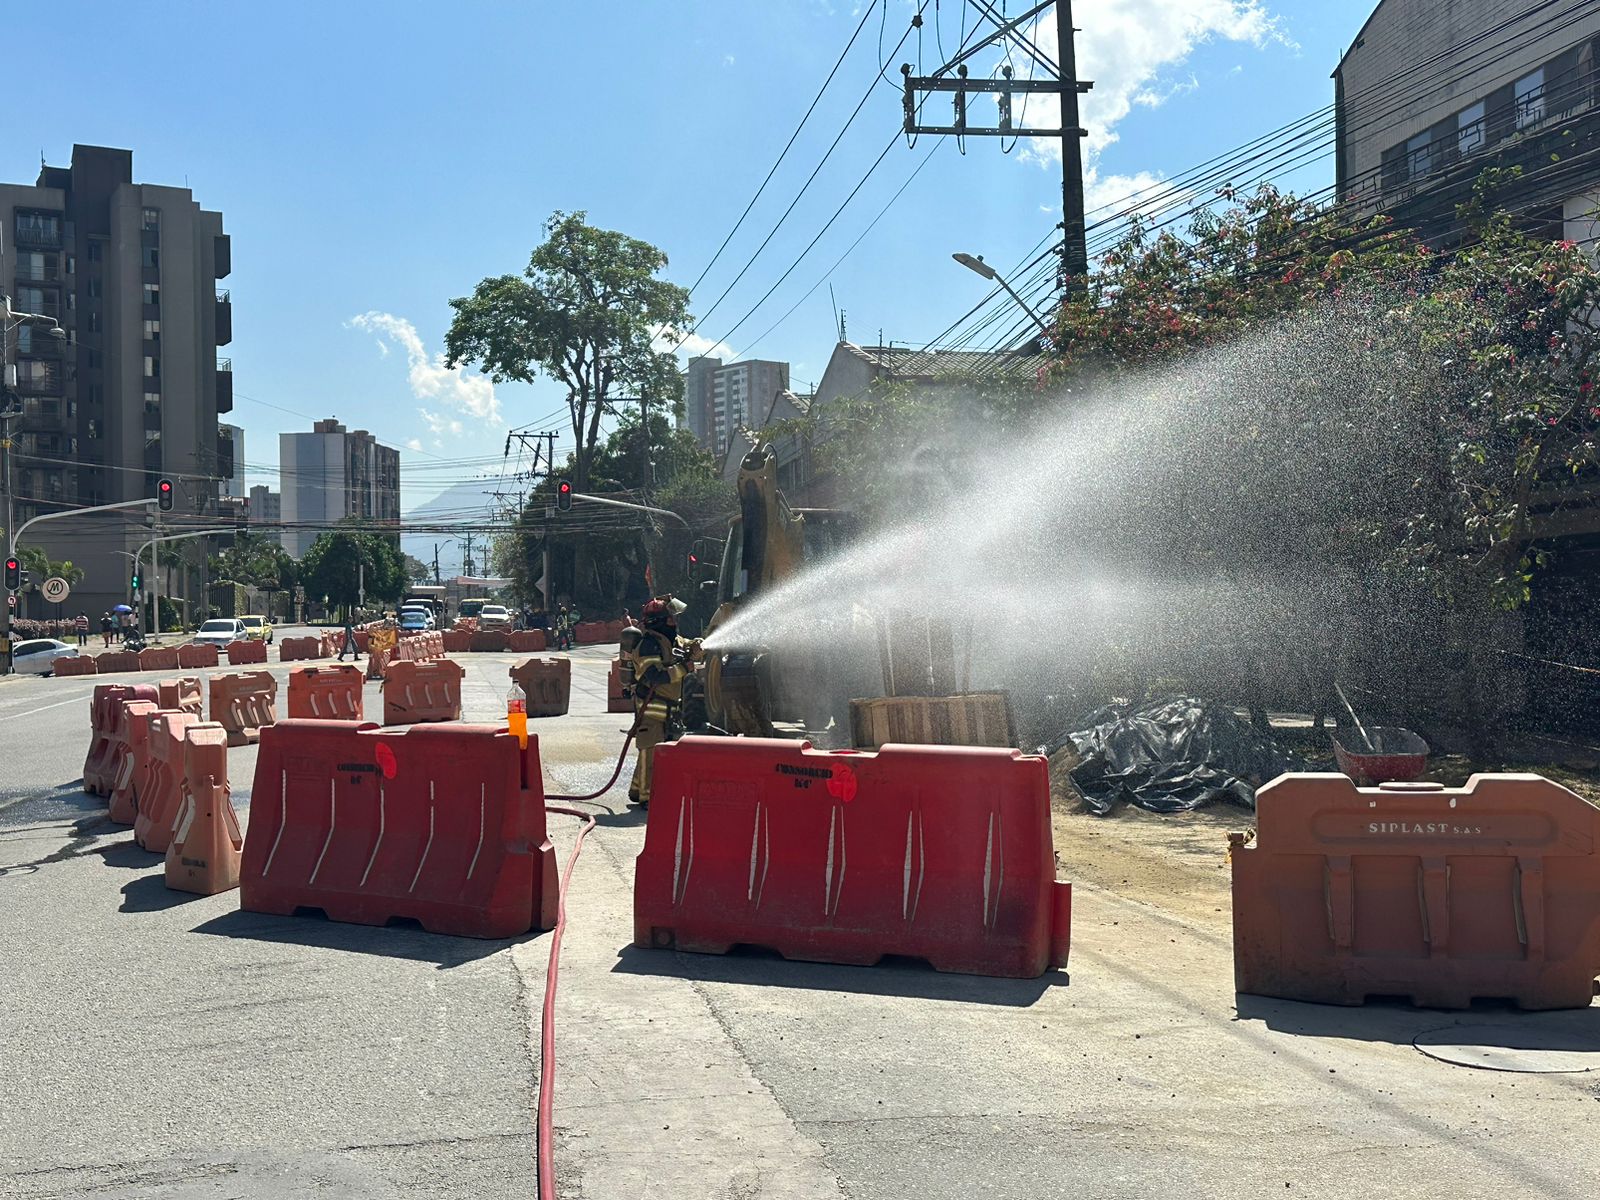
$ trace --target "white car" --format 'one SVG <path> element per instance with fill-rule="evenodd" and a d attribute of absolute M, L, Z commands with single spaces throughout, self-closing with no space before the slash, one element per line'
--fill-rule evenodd
<path fill-rule="evenodd" d="M 436 628 L 436 620 L 432 612 L 427 607 L 419 606 L 403 606 L 399 611 L 398 615 L 400 627 L 408 631 L 430 631 Z"/>
<path fill-rule="evenodd" d="M 480 628 L 486 630 L 500 629 L 510 630 L 513 624 L 513 619 L 507 608 L 501 605 L 484 605 L 478 613 L 478 623 Z"/>
<path fill-rule="evenodd" d="M 15 643 L 13 650 L 13 672 L 46 675 L 52 674 L 54 661 L 59 658 L 77 658 L 80 652 L 77 647 L 55 639 L 33 639 Z"/>
<path fill-rule="evenodd" d="M 191 641 L 196 645 L 212 645 L 222 648 L 236 641 L 248 640 L 249 633 L 243 621 L 237 618 L 218 618 L 205 621 Z"/>

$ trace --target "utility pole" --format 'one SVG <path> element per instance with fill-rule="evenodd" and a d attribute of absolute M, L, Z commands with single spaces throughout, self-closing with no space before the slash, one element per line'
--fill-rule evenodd
<path fill-rule="evenodd" d="M 435 585 L 441 585 L 439 554 L 439 545 L 436 543 L 434 547 L 432 563 Z"/>
<path fill-rule="evenodd" d="M 472 554 L 473 535 L 469 530 L 464 536 L 463 565 L 463 574 L 470 577 L 474 574 Z"/>
<path fill-rule="evenodd" d="M 1081 90 L 1076 79 L 1075 32 L 1072 21 L 1071 0 L 1056 0 L 1060 94 L 1062 113 L 1063 230 L 1064 238 L 1063 248 L 1064 286 L 1072 287 L 1086 275 L 1088 268 L 1083 188 L 1082 141 L 1087 131 L 1080 127 L 1078 97 Z"/>

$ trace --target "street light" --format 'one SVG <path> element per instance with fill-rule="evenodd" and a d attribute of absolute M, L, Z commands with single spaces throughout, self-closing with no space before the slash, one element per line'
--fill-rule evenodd
<path fill-rule="evenodd" d="M 1042 334 L 1047 338 L 1051 337 L 1051 330 L 1039 314 L 1022 299 L 999 273 L 979 256 L 958 252 L 951 255 L 955 261 L 984 278 L 998 283 L 1038 326 Z"/>

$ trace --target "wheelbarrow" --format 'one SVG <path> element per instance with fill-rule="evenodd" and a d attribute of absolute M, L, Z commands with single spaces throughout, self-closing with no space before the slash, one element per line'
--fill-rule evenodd
<path fill-rule="evenodd" d="M 1430 748 L 1421 736 L 1405 728 L 1380 726 L 1365 728 L 1366 742 L 1360 741 L 1360 731 L 1345 731 L 1343 741 L 1339 732 L 1334 732 L 1331 736 L 1337 763 L 1341 771 L 1353 779 L 1367 778 L 1375 784 L 1412 781 L 1418 778 L 1425 770 Z"/>

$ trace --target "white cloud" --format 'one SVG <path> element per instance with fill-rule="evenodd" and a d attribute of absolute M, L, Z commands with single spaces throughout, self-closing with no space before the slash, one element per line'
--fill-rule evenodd
<path fill-rule="evenodd" d="M 443 435 L 460 436 L 464 428 L 461 421 L 430 410 L 424 407 L 417 410 L 427 426 L 436 446 L 442 445 Z"/>
<path fill-rule="evenodd" d="M 731 54 L 726 54 L 723 59 L 723 65 L 727 67 L 732 67 L 736 61 L 735 56 Z"/>
<path fill-rule="evenodd" d="M 413 394 L 417 399 L 439 403 L 488 424 L 497 425 L 502 421 L 500 406 L 491 379 L 480 374 L 468 374 L 459 368 L 446 367 L 443 353 L 429 356 L 415 327 L 409 320 L 387 313 L 372 311 L 352 317 L 347 325 L 377 337 L 381 355 L 388 356 L 387 339 L 398 343 L 405 352 L 408 366 L 408 380 Z M 460 422 L 455 421 L 456 430 L 460 432 Z"/>
<path fill-rule="evenodd" d="M 420 452 L 423 448 L 420 439 L 412 438 L 405 441 L 405 447 L 410 450 L 416 452 Z"/>
<path fill-rule="evenodd" d="M 654 336 L 653 345 L 658 352 L 672 351 L 675 346 L 680 357 L 685 360 L 695 357 L 708 356 L 726 360 L 737 358 L 736 352 L 724 342 L 714 340 L 691 332 L 685 337 L 681 333 L 672 335 L 659 330 Z"/>

